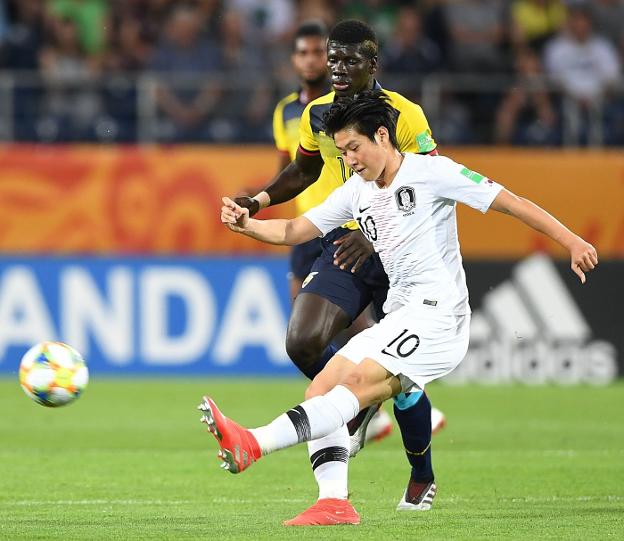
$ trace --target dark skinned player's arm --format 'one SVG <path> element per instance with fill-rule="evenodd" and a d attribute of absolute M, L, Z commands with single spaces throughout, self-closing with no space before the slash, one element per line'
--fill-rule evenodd
<path fill-rule="evenodd" d="M 323 167 L 323 160 L 320 154 L 309 154 L 299 149 L 294 160 L 288 165 L 272 180 L 270 184 L 253 198 L 245 197 L 235 199 L 237 204 L 250 210 L 250 215 L 257 213 L 261 208 L 286 202 L 292 199 L 317 180 Z"/>
<path fill-rule="evenodd" d="M 278 174 L 289 165 L 291 161 L 289 152 L 284 151 L 280 151 L 279 153 L 278 170 Z"/>

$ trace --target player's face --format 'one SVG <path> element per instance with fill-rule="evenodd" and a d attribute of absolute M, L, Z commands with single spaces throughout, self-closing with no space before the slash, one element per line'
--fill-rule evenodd
<path fill-rule="evenodd" d="M 364 90 L 372 88 L 374 74 L 376 70 L 376 57 L 370 58 L 363 49 L 362 44 L 345 44 L 335 41 L 328 41 L 327 62 L 333 88 L 337 96 L 352 96 Z"/>
<path fill-rule="evenodd" d="M 296 39 L 294 51 L 291 58 L 295 72 L 301 81 L 307 84 L 317 84 L 323 81 L 327 75 L 327 61 L 326 40 L 319 36 L 304 36 Z"/>
<path fill-rule="evenodd" d="M 334 141 L 346 164 L 366 181 L 375 181 L 381 177 L 386 165 L 386 160 L 387 156 L 386 149 L 379 143 L 378 134 L 375 136 L 376 142 L 371 141 L 368 137 L 358 132 L 352 128 L 347 128 L 334 133 Z"/>

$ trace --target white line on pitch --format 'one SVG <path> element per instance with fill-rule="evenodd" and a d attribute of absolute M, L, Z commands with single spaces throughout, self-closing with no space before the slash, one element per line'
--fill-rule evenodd
<path fill-rule="evenodd" d="M 257 499 L 226 498 L 222 497 L 209 500 L 149 500 L 123 499 L 115 500 L 99 499 L 67 500 L 23 500 L 0 502 L 0 507 L 5 506 L 28 506 L 63 505 L 74 505 L 79 506 L 102 505 L 195 505 L 208 503 L 223 504 L 258 504 Z M 529 496 L 523 497 L 492 497 L 493 501 L 517 503 L 527 502 L 538 503 L 584 501 L 590 502 L 609 501 L 624 501 L 624 495 L 603 495 L 601 496 L 560 496 L 538 497 Z M 450 496 L 440 498 L 441 503 L 461 503 L 474 501 L 473 497 Z M 309 499 L 269 499 L 263 498 L 262 502 L 273 504 L 305 503 Z M 358 503 L 378 503 L 386 499 L 372 501 L 356 498 Z"/>

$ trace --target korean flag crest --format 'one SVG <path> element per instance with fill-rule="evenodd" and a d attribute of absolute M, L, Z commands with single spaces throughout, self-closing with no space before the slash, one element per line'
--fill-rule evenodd
<path fill-rule="evenodd" d="M 416 197 L 414 188 L 408 186 L 404 186 L 395 191 L 395 198 L 397 205 L 398 209 L 404 212 L 407 212 L 413 209 L 416 205 Z"/>

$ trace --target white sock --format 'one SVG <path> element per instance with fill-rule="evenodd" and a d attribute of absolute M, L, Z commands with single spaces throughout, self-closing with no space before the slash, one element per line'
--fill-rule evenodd
<path fill-rule="evenodd" d="M 308 442 L 308 449 L 313 472 L 319 488 L 319 499 L 330 498 L 348 499 L 348 481 L 349 437 L 348 429 L 346 424 L 325 437 Z"/>
<path fill-rule="evenodd" d="M 360 409 L 357 397 L 347 388 L 342 385 L 338 385 L 324 395 L 314 397 L 293 408 L 278 417 L 270 424 L 251 430 L 265 455 L 277 450 L 292 446 L 298 443 L 324 437 L 330 434 L 355 417 Z"/>

